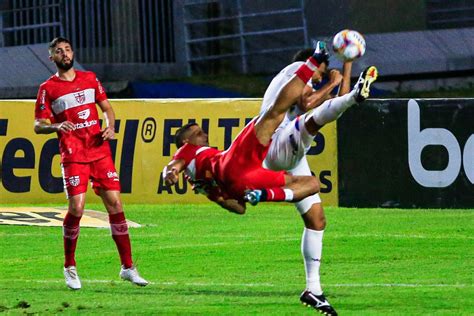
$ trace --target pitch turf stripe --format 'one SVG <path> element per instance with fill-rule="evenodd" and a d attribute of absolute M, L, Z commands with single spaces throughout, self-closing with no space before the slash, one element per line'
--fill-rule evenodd
<path fill-rule="evenodd" d="M 406 283 L 350 283 L 346 284 L 323 284 L 324 287 L 359 287 L 366 288 L 387 287 L 426 288 L 433 287 L 438 288 L 440 287 L 445 288 L 468 288 L 474 286 L 471 284 L 428 284 L 412 283 L 414 284 Z M 150 284 L 165 286 L 199 286 L 203 287 L 210 286 L 245 287 L 281 287 L 281 284 L 263 283 L 217 283 L 195 282 L 188 282 L 184 283 L 176 282 L 150 282 Z M 25 282 L 38 283 L 42 284 L 47 283 L 64 283 L 64 280 L 55 279 L 51 280 L 38 280 L 16 279 L 2 279 L 0 283 L 4 282 L 6 283 Z M 87 280 L 81 279 L 81 283 L 86 283 L 97 284 L 125 282 L 121 280 L 99 280 L 101 279 Z M 301 284 L 287 284 L 285 285 L 298 286 Z"/>
<path fill-rule="evenodd" d="M 327 233 L 327 236 L 331 238 L 343 238 L 347 239 L 354 238 L 384 238 L 407 239 L 432 239 L 455 240 L 461 240 L 465 239 L 469 240 L 473 240 L 474 236 L 434 236 L 406 234 L 372 234 L 368 233 L 360 234 L 349 233 L 345 234 L 341 234 Z M 247 235 L 226 236 L 210 235 L 201 235 L 200 238 L 237 238 L 242 239 L 241 241 L 208 243 L 204 244 L 194 244 L 199 247 L 206 246 L 249 243 L 260 243 L 286 241 L 299 241 L 301 237 L 284 237 L 272 239 L 266 239 L 258 240 L 258 235 L 252 235 Z M 44 237 L 44 233 L 0 233 L 0 237 Z M 163 237 L 165 234 L 132 234 L 132 238 L 139 239 L 144 238 L 148 239 L 152 237 Z M 99 234 L 88 234 L 81 231 L 81 237 L 90 238 L 103 238 L 103 236 L 109 236 L 109 233 Z M 164 246 L 164 248 L 170 248 L 189 247 L 193 245 L 175 245 L 171 246 Z M 50 237 L 57 238 L 51 235 Z"/>

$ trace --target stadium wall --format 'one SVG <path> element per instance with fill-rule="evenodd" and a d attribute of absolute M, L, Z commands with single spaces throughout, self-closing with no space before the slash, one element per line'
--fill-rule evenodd
<path fill-rule="evenodd" d="M 208 132 L 210 144 L 222 149 L 226 149 L 246 123 L 259 112 L 261 99 L 182 99 L 178 100 L 166 99 L 146 99 L 144 100 L 112 100 L 116 115 L 116 140 L 110 142 L 113 155 L 122 186 L 122 197 L 125 203 L 203 203 L 208 201 L 204 196 L 195 194 L 182 178 L 178 184 L 171 188 L 164 186 L 161 176 L 161 171 L 170 160 L 176 149 L 172 136 L 179 127 L 190 121 L 196 121 Z M 0 101 L 0 142 L 1 168 L 0 203 L 6 204 L 55 203 L 65 203 L 56 134 L 44 135 L 36 135 L 33 130 L 34 101 L 6 101 Z M 337 144 L 335 124 L 330 124 L 315 138 L 315 142 L 309 153 L 308 161 L 321 183 L 321 193 L 326 205 L 338 206 Z M 90 189 L 86 200 L 90 202 L 100 202 Z"/>
<path fill-rule="evenodd" d="M 338 120 L 339 206 L 356 207 L 373 207 L 474 208 L 474 99 L 397 99 L 395 100 L 368 100 L 363 105 L 351 108 Z"/>

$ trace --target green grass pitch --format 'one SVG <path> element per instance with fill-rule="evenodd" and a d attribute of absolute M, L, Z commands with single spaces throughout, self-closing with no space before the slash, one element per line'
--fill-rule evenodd
<path fill-rule="evenodd" d="M 60 227 L 0 226 L 0 314 L 137 315 L 309 315 L 317 313 L 299 304 L 299 296 L 305 285 L 303 261 L 299 252 L 303 223 L 292 206 L 269 204 L 249 208 L 245 216 L 231 214 L 213 205 L 125 205 L 127 218 L 145 226 L 130 230 L 134 257 L 141 275 L 153 283 L 143 289 L 119 280 L 119 258 L 109 232 L 105 229 L 81 228 L 77 251 L 78 271 L 84 287 L 78 292 L 66 289 L 62 274 L 62 240 Z M 473 277 L 474 273 L 474 212 L 470 210 L 416 210 L 327 208 L 326 213 L 328 225 L 325 233 L 321 277 L 326 296 L 341 315 L 474 315 Z M 102 206 L 88 204 L 86 208 L 103 210 Z"/>

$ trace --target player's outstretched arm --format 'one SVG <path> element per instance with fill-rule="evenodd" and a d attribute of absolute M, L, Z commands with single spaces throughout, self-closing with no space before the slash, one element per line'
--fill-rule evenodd
<path fill-rule="evenodd" d="M 350 92 L 351 90 L 351 76 L 353 60 L 350 61 L 345 61 L 343 65 L 343 69 L 342 76 L 343 76 L 342 80 L 338 94 L 338 96 L 342 96 Z"/>
<path fill-rule="evenodd" d="M 72 122 L 68 121 L 66 121 L 59 123 L 51 123 L 49 119 L 35 119 L 34 128 L 35 133 L 38 134 L 48 134 L 56 132 L 69 132 L 73 130 L 74 130 L 75 126 Z"/>
<path fill-rule="evenodd" d="M 300 109 L 306 112 L 321 105 L 323 102 L 333 97 L 331 93 L 342 81 L 343 77 L 338 70 L 333 69 L 328 73 L 329 78 L 329 82 L 324 85 L 319 89 L 315 91 L 307 85 L 303 94 L 301 105 L 299 105 Z M 312 89 L 309 91 L 308 93 L 308 89 Z"/>
<path fill-rule="evenodd" d="M 220 202 L 215 202 L 217 203 L 222 207 L 227 210 L 233 213 L 235 213 L 241 215 L 245 214 L 246 209 L 245 202 L 236 200 L 234 199 L 226 199 L 228 200 L 223 200 L 219 203 Z"/>
<path fill-rule="evenodd" d="M 163 170 L 162 174 L 165 184 L 165 185 L 169 186 L 173 185 L 177 183 L 179 179 L 179 173 L 184 170 L 185 161 L 183 159 L 179 159 L 177 160 L 173 160 L 168 163 Z"/>
<path fill-rule="evenodd" d="M 223 208 L 230 212 L 235 213 L 240 215 L 245 214 L 245 209 L 246 209 L 244 200 L 239 201 L 235 199 L 230 198 L 228 194 L 219 186 L 214 186 L 216 187 L 211 187 L 206 190 L 206 197 L 210 200 L 217 203 Z"/>
<path fill-rule="evenodd" d="M 104 141 L 114 139 L 115 137 L 115 113 L 110 103 L 106 98 L 105 100 L 98 102 L 98 104 L 102 111 L 104 116 L 105 126 L 101 131 L 102 135 L 102 137 Z"/>

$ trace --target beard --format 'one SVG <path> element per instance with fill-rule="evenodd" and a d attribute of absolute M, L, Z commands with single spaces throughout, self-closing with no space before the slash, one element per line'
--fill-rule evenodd
<path fill-rule="evenodd" d="M 74 63 L 74 59 L 70 59 L 70 62 L 66 64 L 64 61 L 55 62 L 56 66 L 60 69 L 66 71 L 67 71 L 73 67 Z"/>

